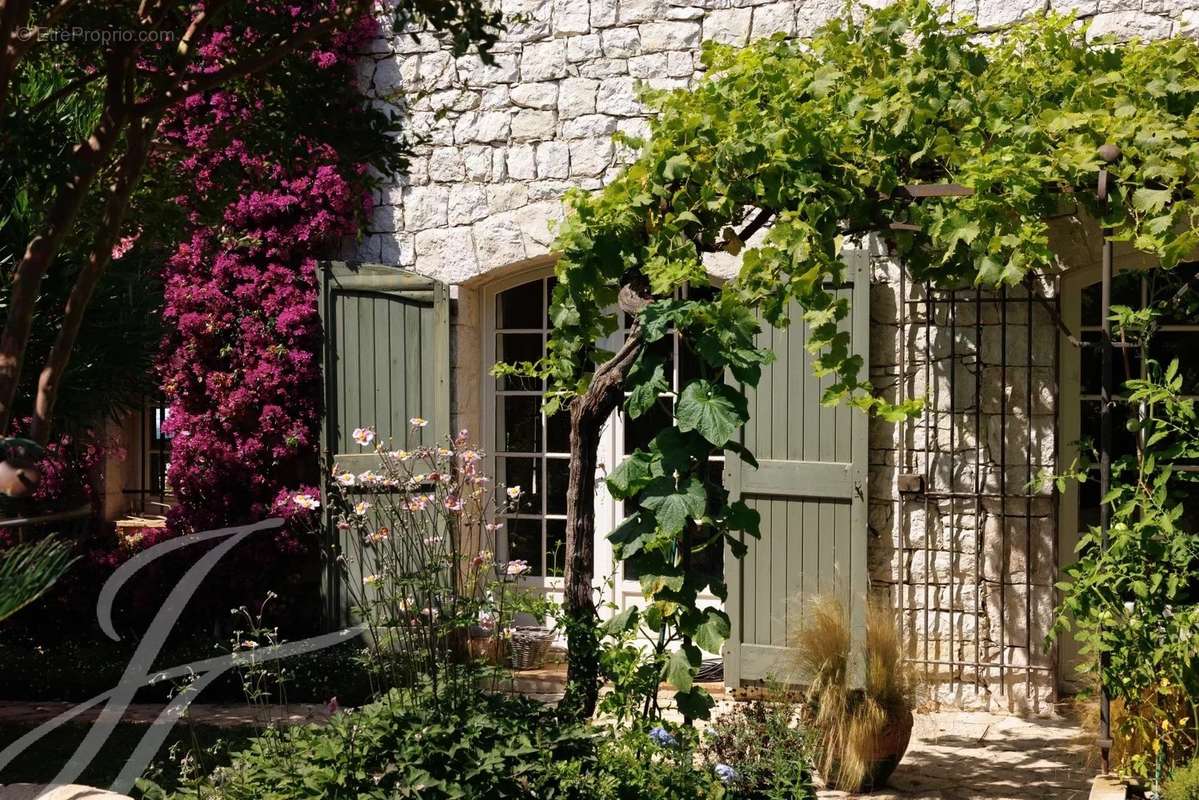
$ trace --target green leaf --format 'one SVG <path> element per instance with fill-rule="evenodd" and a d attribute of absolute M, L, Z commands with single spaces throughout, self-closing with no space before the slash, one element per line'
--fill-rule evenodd
<path fill-rule="evenodd" d="M 661 474 L 659 457 L 644 451 L 637 450 L 613 470 L 606 482 L 610 492 L 617 499 L 627 499 L 638 493 Z"/>
<path fill-rule="evenodd" d="M 693 686 L 693 668 L 686 652 L 681 648 L 672 653 L 667 660 L 662 672 L 662 677 L 668 684 L 681 691 L 688 691 Z"/>
<path fill-rule="evenodd" d="M 724 643 L 729 637 L 731 630 L 731 623 L 725 612 L 713 608 L 709 608 L 704 611 L 705 619 L 703 623 L 698 626 L 692 635 L 695 642 L 702 649 L 710 653 L 719 654 Z"/>
<path fill-rule="evenodd" d="M 601 627 L 603 634 L 610 636 L 617 636 L 621 634 L 635 629 L 638 623 L 639 609 L 635 606 L 630 606 L 605 622 Z"/>
<path fill-rule="evenodd" d="M 653 511 L 658 525 L 666 534 L 674 535 L 682 531 L 688 519 L 697 519 L 703 516 L 707 501 L 707 494 L 701 480 L 694 476 L 687 476 L 676 489 L 674 477 L 663 476 L 653 480 L 646 488 L 641 497 L 641 504 L 643 508 Z"/>
<path fill-rule="evenodd" d="M 1155 214 L 1163 210 L 1170 201 L 1173 193 L 1167 189 L 1157 190 L 1141 187 L 1132 192 L 1132 206 L 1139 211 L 1149 214 Z"/>
<path fill-rule="evenodd" d="M 735 432 L 749 418 L 746 398 L 729 386 L 700 379 L 687 384 L 680 395 L 676 411 L 678 429 L 685 432 L 696 430 L 715 446 L 722 447 L 727 443 Z"/>
<path fill-rule="evenodd" d="M 715 702 L 711 695 L 701 687 L 692 685 L 688 691 L 675 693 L 674 699 L 679 712 L 689 719 L 708 719 Z"/>
<path fill-rule="evenodd" d="M 634 419 L 639 417 L 659 400 L 659 395 L 670 388 L 666 380 L 663 360 L 661 356 L 648 348 L 644 348 L 635 361 L 626 378 L 626 386 L 632 386 L 630 394 L 626 401 L 625 407 L 630 417 Z"/>

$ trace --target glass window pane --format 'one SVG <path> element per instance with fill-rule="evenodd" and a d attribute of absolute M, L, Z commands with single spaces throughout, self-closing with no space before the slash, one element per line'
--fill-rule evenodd
<path fill-rule="evenodd" d="M 1099 524 L 1099 503 L 1100 499 L 1099 484 L 1099 474 L 1097 470 L 1091 470 L 1087 480 L 1079 485 L 1078 489 L 1079 515 L 1079 522 L 1080 532 L 1087 531 Z"/>
<path fill-rule="evenodd" d="M 546 512 L 550 514 L 566 514 L 567 491 L 569 479 L 569 459 L 549 458 L 546 461 L 547 482 L 546 495 Z"/>
<path fill-rule="evenodd" d="M 499 460 L 500 484 L 497 488 L 497 506 L 505 510 L 505 513 L 515 513 L 540 515 L 542 511 L 541 499 L 542 485 L 541 464 L 539 459 L 503 457 Z M 522 492 L 518 500 L 512 501 L 506 494 L 507 489 L 519 486 Z"/>
<path fill-rule="evenodd" d="M 1099 394 L 1102 386 L 1102 349 L 1099 345 L 1101 333 L 1093 331 L 1082 333 L 1082 340 L 1088 343 L 1080 352 L 1080 382 L 1082 394 Z M 1123 393 L 1123 385 L 1129 378 L 1140 378 L 1141 362 L 1140 348 L 1123 348 L 1115 347 L 1113 351 L 1113 376 L 1114 388 L 1117 394 Z"/>
<path fill-rule="evenodd" d="M 569 436 L 569 413 L 564 408 L 556 413 L 546 417 L 547 439 L 547 452 L 556 453 L 570 453 Z"/>
<path fill-rule="evenodd" d="M 498 334 L 496 340 L 495 361 L 510 363 L 535 362 L 545 354 L 541 334 Z M 524 377 L 512 376 L 510 377 L 497 377 L 496 382 L 496 390 L 523 390 L 542 391 L 542 383 L 540 379 Z"/>
<path fill-rule="evenodd" d="M 497 452 L 542 452 L 542 416 L 540 410 L 542 400 L 540 396 L 500 396 L 497 403 L 498 418 L 496 448 Z"/>
<path fill-rule="evenodd" d="M 1113 277 L 1112 304 L 1140 308 L 1142 302 L 1141 273 L 1131 271 L 1116 273 Z M 1101 283 L 1095 283 L 1084 288 L 1081 297 L 1081 321 L 1084 326 L 1098 326 L 1102 324 L 1101 315 Z"/>
<path fill-rule="evenodd" d="M 551 577 L 563 577 L 565 562 L 565 532 L 566 520 L 546 520 L 546 534 L 545 575 Z"/>
<path fill-rule="evenodd" d="M 522 560 L 528 563 L 533 574 L 542 574 L 542 567 L 540 556 L 542 539 L 541 520 L 526 518 L 516 519 L 508 518 L 503 522 L 507 531 L 508 553 L 508 560 Z"/>
<path fill-rule="evenodd" d="M 500 329 L 542 329 L 544 325 L 543 292 L 544 284 L 543 280 L 536 280 L 506 290 L 497 296 L 496 327 Z"/>

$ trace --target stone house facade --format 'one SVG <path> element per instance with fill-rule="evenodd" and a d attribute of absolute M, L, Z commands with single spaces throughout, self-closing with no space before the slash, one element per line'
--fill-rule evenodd
<path fill-rule="evenodd" d="M 871 587 L 899 610 L 911 657 L 927 667 L 942 703 L 997 710 L 1046 712 L 1069 681 L 1072 646 L 1044 647 L 1053 612 L 1055 581 L 1086 515 L 1086 498 L 1028 485 L 1069 458 L 1068 447 L 1079 435 L 1080 403 L 1086 403 L 1078 354 L 1062 344 L 1062 322 L 1086 325 L 1085 311 L 1060 287 L 1072 280 L 1070 296 L 1084 296 L 1099 261 L 1097 230 L 1065 222 L 1056 230 L 1064 274 L 1009 293 L 929 290 L 910 281 L 878 243 L 866 242 L 872 261 L 870 365 L 877 387 L 928 401 L 921 418 L 897 426 L 872 420 L 869 430 L 869 564 Z M 409 174 L 381 193 L 369 234 L 345 253 L 347 258 L 402 267 L 451 284 L 454 427 L 480 431 L 489 445 L 518 414 L 516 398 L 497 390 L 487 370 L 501 355 L 533 350 L 546 325 L 522 312 L 545 300 L 553 233 L 568 188 L 598 189 L 634 156 L 612 142 L 613 132 L 645 135 L 648 123 L 636 87 L 685 88 L 702 74 L 698 51 L 706 39 L 737 45 L 769 35 L 804 36 L 843 9 L 840 0 L 502 0 L 509 27 L 488 67 L 473 55 L 454 59 L 438 39 L 422 35 L 382 36 L 362 63 L 361 79 L 374 98 L 403 112 L 416 145 Z M 958 0 L 951 13 L 971 15 L 999 36 L 1007 23 L 1048 10 L 1074 12 L 1091 21 L 1091 32 L 1144 37 L 1194 35 L 1199 28 L 1199 0 Z M 545 424 L 535 480 L 544 481 L 542 551 L 553 541 L 555 473 L 553 422 Z M 617 440 L 601 459 L 610 468 L 622 452 Z M 728 274 L 736 265 L 713 263 L 713 271 Z M 525 320 L 514 328 L 499 317 Z M 617 514 L 601 499 L 601 514 Z"/>

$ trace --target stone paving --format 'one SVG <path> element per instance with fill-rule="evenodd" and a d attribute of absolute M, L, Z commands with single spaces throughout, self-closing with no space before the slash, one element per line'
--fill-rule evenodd
<path fill-rule="evenodd" d="M 917 715 L 908 753 L 892 777 L 889 786 L 866 797 L 876 800 L 1082 800 L 1088 797 L 1095 770 L 1088 764 L 1089 746 L 1076 722 L 1059 718 L 1026 719 L 975 712 L 944 711 Z M 856 797 L 843 792 L 823 791 L 818 795 L 822 800 Z"/>

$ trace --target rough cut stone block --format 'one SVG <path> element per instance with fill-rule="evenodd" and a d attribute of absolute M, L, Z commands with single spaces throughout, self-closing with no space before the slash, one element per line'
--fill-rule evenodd
<path fill-rule="evenodd" d="M 415 237 L 411 234 L 398 233 L 394 235 L 381 237 L 380 248 L 377 258 L 380 263 L 407 267 L 415 264 Z"/>
<path fill-rule="evenodd" d="M 514 180 L 533 180 L 536 176 L 534 147 L 527 145 L 517 145 L 509 148 L 507 154 L 507 175 Z"/>
<path fill-rule="evenodd" d="M 477 258 L 480 263 L 489 267 L 500 266 L 522 260 L 527 257 L 520 228 L 510 214 L 498 214 L 481 222 L 474 226 L 474 241 L 478 249 Z"/>
<path fill-rule="evenodd" d="M 446 282 L 460 282 L 476 274 L 478 269 L 470 227 L 440 228 L 418 232 L 415 238 L 415 247 L 419 269 L 426 274 L 433 275 Z"/>
<path fill-rule="evenodd" d="M 586 0 L 554 0 L 552 15 L 552 26 L 554 33 L 558 35 L 576 33 L 584 34 L 590 31 L 590 3 Z"/>
<path fill-rule="evenodd" d="M 751 31 L 752 38 L 756 39 L 769 37 L 777 33 L 793 36 L 795 28 L 795 12 L 793 4 L 789 2 L 779 2 L 754 8 Z"/>
<path fill-rule="evenodd" d="M 436 147 L 430 155 L 428 168 L 430 180 L 436 182 L 449 182 L 462 180 L 466 177 L 460 149 L 456 147 Z"/>
<path fill-rule="evenodd" d="M 590 23 L 593 28 L 602 28 L 611 26 L 615 24 L 617 20 L 617 0 L 592 0 L 590 7 Z"/>
<path fill-rule="evenodd" d="M 570 142 L 570 172 L 571 176 L 592 177 L 602 174 L 612 160 L 613 145 L 610 139 L 606 138 L 575 140 Z"/>
<path fill-rule="evenodd" d="M 441 186 L 412 187 L 404 193 L 403 215 L 405 229 L 411 231 L 427 229 L 447 225 L 448 190 Z"/>
<path fill-rule="evenodd" d="M 667 4 L 662 0 L 621 0 L 618 19 L 622 24 L 648 22 L 663 19 L 666 14 Z"/>
<path fill-rule="evenodd" d="M 487 216 L 488 212 L 487 194 L 483 187 L 475 184 L 459 184 L 451 187 L 449 196 L 447 217 L 449 225 L 459 225 L 474 222 Z"/>
<path fill-rule="evenodd" d="M 736 46 L 744 46 L 748 41 L 753 12 L 752 8 L 734 8 L 723 10 L 712 11 L 704 18 L 702 31 L 704 41 L 710 40 Z"/>
<path fill-rule="evenodd" d="M 689 22 L 651 22 L 639 26 L 642 51 L 646 53 L 675 50 L 687 50 L 695 48 L 700 40 L 701 28 L 699 23 Z"/>
<path fill-rule="evenodd" d="M 522 183 L 502 183 L 489 186 L 487 190 L 488 196 L 488 205 L 491 212 L 500 212 L 513 210 L 528 203 L 528 187 Z"/>
<path fill-rule="evenodd" d="M 519 56 L 513 53 L 496 53 L 494 57 L 495 63 L 491 65 L 484 65 L 478 56 L 469 55 L 461 57 L 458 61 L 458 72 L 461 80 L 472 86 L 489 86 L 497 84 L 510 84 L 517 83 L 520 79 Z"/>
<path fill-rule="evenodd" d="M 610 59 L 615 58 L 625 58 L 636 55 L 640 52 L 641 46 L 639 34 L 635 28 L 619 28 L 601 32 L 600 38 L 604 56 Z"/>
<path fill-rule="evenodd" d="M 616 128 L 616 118 L 603 114 L 591 114 L 564 121 L 562 128 L 562 138 L 571 139 L 595 137 L 610 135 Z"/>
<path fill-rule="evenodd" d="M 511 129 L 512 138 L 518 141 L 541 140 L 552 137 L 555 129 L 556 119 L 554 111 L 521 110 L 512 118 Z"/>
<path fill-rule="evenodd" d="M 566 75 L 566 45 L 564 40 L 553 40 L 545 42 L 529 43 L 523 49 L 521 60 L 521 79 L 524 83 L 562 78 Z"/>
<path fill-rule="evenodd" d="M 575 36 L 567 39 L 567 62 L 574 63 L 585 61 L 602 57 L 602 49 L 598 33 L 580 36 Z"/>
<path fill-rule="evenodd" d="M 558 84 L 553 82 L 539 82 L 537 83 L 520 84 L 513 87 L 510 92 L 512 103 L 520 107 L 538 109 L 552 109 L 557 105 Z"/>
<path fill-rule="evenodd" d="M 603 109 L 603 113 L 619 116 L 637 116 L 643 113 L 643 109 L 637 97 L 636 82 L 634 78 L 609 78 L 600 82 L 596 99 L 596 108 Z"/>
<path fill-rule="evenodd" d="M 593 114 L 596 110 L 596 97 L 599 84 L 596 80 L 588 78 L 567 78 L 559 85 L 558 104 L 558 111 L 561 119 L 572 119 L 587 114 Z"/>
<path fill-rule="evenodd" d="M 567 178 L 570 173 L 570 146 L 565 142 L 546 142 L 538 145 L 536 154 L 538 178 Z"/>
<path fill-rule="evenodd" d="M 1100 13 L 1093 17 L 1092 25 L 1088 32 L 1090 38 L 1111 34 L 1121 41 L 1137 38 L 1146 39 L 1164 38 L 1170 35 L 1172 24 L 1168 18 L 1141 13 L 1132 9 L 1109 13 Z"/>
<path fill-rule="evenodd" d="M 667 76 L 668 60 L 668 53 L 655 53 L 629 58 L 628 63 L 629 75 L 635 78 L 642 79 Z"/>
<path fill-rule="evenodd" d="M 604 58 L 579 65 L 579 75 L 583 77 L 597 79 L 628 74 L 627 60 L 623 59 Z"/>

